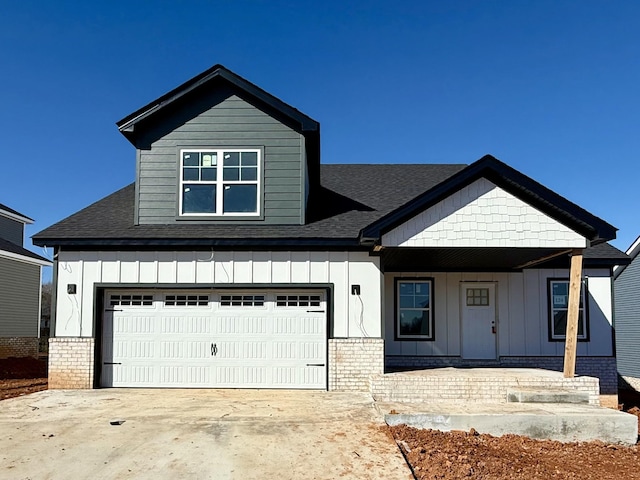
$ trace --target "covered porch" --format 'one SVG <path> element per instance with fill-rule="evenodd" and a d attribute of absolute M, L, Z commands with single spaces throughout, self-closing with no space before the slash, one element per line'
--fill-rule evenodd
<path fill-rule="evenodd" d="M 499 366 L 504 363 L 503 357 L 563 357 L 562 370 L 566 378 L 574 377 L 577 354 L 612 356 L 610 345 L 589 342 L 592 329 L 598 338 L 611 337 L 610 298 L 610 272 L 595 268 L 583 269 L 584 248 L 488 247 L 378 247 L 381 269 L 384 275 L 385 306 L 384 311 L 385 367 L 390 370 L 406 367 L 462 366 L 466 367 Z M 593 325 L 587 325 L 586 301 L 594 312 Z M 591 290 L 586 292 L 586 278 L 592 278 Z M 589 259 L 594 252 L 587 249 Z"/>

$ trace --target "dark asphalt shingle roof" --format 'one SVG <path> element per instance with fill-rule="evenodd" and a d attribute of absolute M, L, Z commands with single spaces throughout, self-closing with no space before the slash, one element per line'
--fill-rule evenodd
<path fill-rule="evenodd" d="M 100 240 L 110 244 L 126 246 L 131 240 L 159 244 L 163 241 L 183 241 L 185 245 L 198 244 L 197 239 L 208 243 L 211 239 L 222 240 L 227 239 L 240 245 L 246 239 L 271 241 L 275 243 L 289 241 L 288 245 L 295 245 L 296 241 L 351 241 L 354 246 L 361 230 L 419 196 L 465 168 L 465 165 L 435 164 L 328 164 L 321 167 L 321 188 L 317 197 L 310 200 L 307 225 L 232 225 L 206 224 L 134 225 L 134 184 L 129 185 L 42 231 L 33 237 L 35 245 L 55 245 L 61 241 Z M 609 244 L 603 243 L 585 250 L 585 260 L 611 260 L 628 261 L 628 256 Z"/>
<path fill-rule="evenodd" d="M 3 251 L 11 253 L 20 255 L 34 259 L 42 261 L 50 262 L 51 261 L 30 251 L 26 249 L 19 245 L 13 243 L 7 240 L 0 238 L 0 251 Z"/>
<path fill-rule="evenodd" d="M 49 240 L 90 239 L 240 239 L 248 238 L 259 239 L 356 239 L 361 229 L 461 170 L 465 165 L 432 164 L 428 165 L 398 165 L 330 164 L 321 166 L 321 188 L 317 198 L 311 199 L 307 225 L 223 225 L 215 224 L 134 225 L 134 184 L 129 185 L 118 191 L 40 232 L 33 237 L 37 245 Z"/>

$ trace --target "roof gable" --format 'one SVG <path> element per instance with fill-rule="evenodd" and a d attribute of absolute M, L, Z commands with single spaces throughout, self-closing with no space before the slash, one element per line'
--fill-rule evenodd
<path fill-rule="evenodd" d="M 296 109 L 221 65 L 217 64 L 156 99 L 125 117 L 116 123 L 119 129 L 128 140 L 135 144 L 138 126 L 144 121 L 170 114 L 172 109 L 176 104 L 186 101 L 191 101 L 199 95 L 217 87 L 221 83 L 233 86 L 248 97 L 259 103 L 271 108 L 298 125 L 301 132 L 319 132 L 319 123 Z"/>
<path fill-rule="evenodd" d="M 463 247 L 576 248 L 586 248 L 585 238 L 484 178 L 480 178 L 426 209 L 403 224 L 382 235 L 381 242 L 382 246 L 427 247 Z"/>
<path fill-rule="evenodd" d="M 360 238 L 364 241 L 378 241 L 382 235 L 390 231 L 456 192 L 481 178 L 485 178 L 497 186 L 563 225 L 583 236 L 595 244 L 614 239 L 616 235 L 616 228 L 525 175 L 512 168 L 490 155 L 486 155 L 479 160 L 397 209 L 381 218 L 362 230 Z"/>

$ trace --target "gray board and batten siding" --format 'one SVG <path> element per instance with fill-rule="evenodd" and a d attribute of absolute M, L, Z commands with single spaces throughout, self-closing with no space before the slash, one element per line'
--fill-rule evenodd
<path fill-rule="evenodd" d="M 200 96 L 197 102 L 184 102 L 174 108 L 176 112 L 157 121 L 152 118 L 138 126 L 140 134 L 136 142 L 138 160 L 136 189 L 136 224 L 172 224 L 190 221 L 178 218 L 179 172 L 180 149 L 201 147 L 258 148 L 263 152 L 262 167 L 261 217 L 252 218 L 226 219 L 214 218 L 190 220 L 196 222 L 215 222 L 247 224 L 304 224 L 307 177 L 305 137 L 272 112 L 259 108 L 241 97 L 242 93 L 230 86 L 220 86 L 212 91 Z"/>
<path fill-rule="evenodd" d="M 4 239 L 18 245 L 22 246 L 24 237 L 24 224 L 21 222 L 0 215 L 0 238 Z"/>
<path fill-rule="evenodd" d="M 614 281 L 615 303 L 616 354 L 619 374 L 623 376 L 632 377 L 640 379 L 640 357 L 638 353 L 638 348 L 640 341 L 640 255 L 636 255 L 632 262 L 628 265 L 624 269 Z"/>
<path fill-rule="evenodd" d="M 38 337 L 40 298 L 40 266 L 19 261 L 0 257 L 0 337 Z"/>

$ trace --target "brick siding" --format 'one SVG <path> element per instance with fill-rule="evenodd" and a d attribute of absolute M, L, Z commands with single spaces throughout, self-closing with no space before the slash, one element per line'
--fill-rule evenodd
<path fill-rule="evenodd" d="M 36 337 L 0 337 L 0 359 L 3 359 L 11 357 L 38 357 L 39 339 Z"/>
<path fill-rule="evenodd" d="M 329 370 L 328 389 L 334 391 L 353 391 L 370 392 L 370 379 L 372 375 L 382 374 L 384 370 L 384 340 L 377 338 L 346 338 L 344 339 L 329 339 L 329 353 L 328 358 Z"/>
<path fill-rule="evenodd" d="M 49 389 L 89 389 L 93 388 L 94 367 L 94 338 L 63 337 L 49 338 Z"/>
<path fill-rule="evenodd" d="M 502 372 L 495 375 L 487 374 L 479 375 L 468 372 L 452 372 L 446 375 L 429 375 L 428 371 L 422 371 L 389 373 L 372 377 L 371 393 L 376 401 L 395 402 L 447 402 L 452 401 L 490 403 L 506 403 L 509 389 L 533 389 L 539 391 L 559 389 L 586 392 L 589 396 L 589 404 L 600 405 L 600 397 L 598 391 L 598 379 L 593 377 L 580 377 L 565 379 L 560 376 L 506 375 Z"/>

